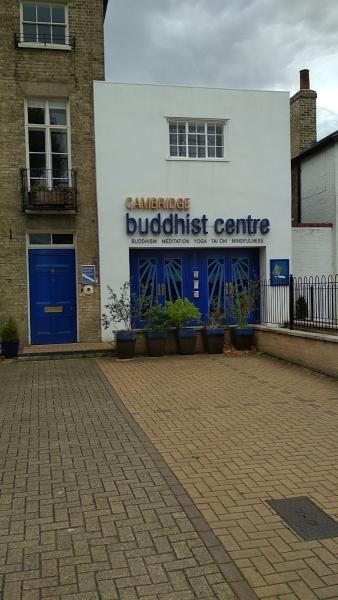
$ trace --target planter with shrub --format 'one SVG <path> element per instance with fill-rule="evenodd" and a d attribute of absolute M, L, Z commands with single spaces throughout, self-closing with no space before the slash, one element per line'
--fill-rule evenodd
<path fill-rule="evenodd" d="M 19 345 L 19 334 L 17 326 L 15 320 L 11 317 L 0 327 L 0 333 L 1 345 L 2 353 L 6 359 L 14 358 L 18 355 Z"/>
<path fill-rule="evenodd" d="M 150 356 L 155 357 L 163 356 L 167 337 L 168 319 L 166 307 L 162 307 L 156 301 L 150 308 L 147 314 L 147 325 L 149 329 L 146 333 L 148 352 Z"/>
<path fill-rule="evenodd" d="M 168 325 L 175 328 L 179 353 L 185 355 L 194 354 L 196 345 L 197 331 L 192 325 L 195 325 L 199 323 L 201 317 L 200 312 L 197 307 L 186 298 L 181 300 L 180 298 L 173 302 L 168 302 L 166 306 L 166 311 L 168 319 Z"/>
<path fill-rule="evenodd" d="M 236 324 L 231 330 L 231 338 L 233 346 L 238 350 L 248 350 L 253 346 L 254 330 L 252 326 L 249 323 L 250 316 L 255 307 L 255 304 L 258 297 L 259 287 L 259 281 L 249 281 L 246 289 L 236 294 L 232 291 L 232 314 L 235 320 Z"/>
<path fill-rule="evenodd" d="M 124 323 L 124 329 L 115 330 L 116 344 L 116 352 L 119 359 L 129 359 L 134 357 L 136 341 L 136 333 L 132 329 L 132 323 L 135 309 L 131 297 L 130 282 L 125 282 L 120 288 L 118 292 L 114 292 L 110 286 L 108 286 L 108 301 L 105 307 L 107 312 L 103 314 L 102 322 L 105 329 L 109 329 L 110 325 Z"/>
<path fill-rule="evenodd" d="M 220 312 L 217 307 L 212 307 L 209 313 L 209 317 L 206 325 L 203 331 L 204 343 L 206 351 L 211 354 L 219 354 L 223 353 L 224 347 L 224 333 L 225 329 L 224 322 L 224 314 Z"/>

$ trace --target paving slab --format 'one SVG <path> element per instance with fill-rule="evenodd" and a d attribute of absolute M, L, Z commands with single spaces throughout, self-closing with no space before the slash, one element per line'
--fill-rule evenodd
<path fill-rule="evenodd" d="M 291 600 L 338 599 L 338 537 L 304 541 L 266 501 L 297 497 L 308 497 L 330 517 L 338 522 L 338 382 L 297 366 L 264 356 L 250 355 L 245 357 L 196 355 L 191 357 L 140 358 L 127 362 L 105 359 L 99 361 L 101 368 L 130 412 L 154 444 L 204 518 L 259 598 Z M 232 567 L 226 570 L 229 578 L 237 576 Z"/>
<path fill-rule="evenodd" d="M 192 599 L 249 600 L 256 597 L 203 517 L 160 455 L 114 393 L 93 359 L 79 359 L 25 363 L 5 362 L 0 364 L 0 598 L 6 600 L 186 600 Z"/>

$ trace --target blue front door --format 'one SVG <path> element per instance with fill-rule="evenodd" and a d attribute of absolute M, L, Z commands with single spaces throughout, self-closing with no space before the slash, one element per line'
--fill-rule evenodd
<path fill-rule="evenodd" d="M 36 345 L 45 344 L 55 344 L 77 342 L 76 287 L 75 249 L 30 249 L 29 254 L 30 318 L 31 334 L 31 343 Z"/>
<path fill-rule="evenodd" d="M 239 295 L 248 288 L 249 283 L 259 278 L 259 253 L 257 249 L 211 250 L 183 250 L 179 249 L 168 252 L 161 250 L 154 252 L 150 250 L 130 251 L 130 264 L 131 286 L 134 299 L 137 299 L 139 318 L 134 319 L 134 326 L 145 327 L 145 321 L 142 317 L 148 307 L 157 301 L 162 305 L 169 301 L 173 301 L 179 298 L 188 298 L 199 308 L 203 322 L 207 321 L 211 311 L 216 311 L 224 314 L 226 322 L 234 323 L 232 304 L 233 295 Z M 258 315 L 257 311 L 252 311 L 249 321 L 254 323 Z"/>

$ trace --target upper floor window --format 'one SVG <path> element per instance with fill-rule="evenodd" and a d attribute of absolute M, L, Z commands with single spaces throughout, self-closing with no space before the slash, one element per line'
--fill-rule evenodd
<path fill-rule="evenodd" d="M 29 173 L 29 183 L 31 188 L 44 186 L 50 189 L 62 186 L 68 185 L 70 181 L 70 169 L 69 142 L 70 136 L 68 110 L 67 103 L 62 101 L 38 100 L 28 100 L 26 110 L 27 148 L 27 158 Z"/>
<path fill-rule="evenodd" d="M 25 43 L 63 45 L 68 44 L 67 35 L 67 9 L 65 5 L 61 3 L 24 2 L 22 4 L 22 28 L 20 41 Z"/>
<path fill-rule="evenodd" d="M 206 121 L 196 120 L 198 121 L 173 120 L 169 119 L 169 132 L 170 158 L 208 159 L 224 159 L 224 129 L 225 125 L 224 121 L 215 120 Z"/>

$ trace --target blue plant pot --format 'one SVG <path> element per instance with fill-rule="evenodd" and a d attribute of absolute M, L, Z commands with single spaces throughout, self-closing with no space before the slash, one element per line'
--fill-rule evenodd
<path fill-rule="evenodd" d="M 15 358 L 18 354 L 19 346 L 19 342 L 6 341 L 2 341 L 1 343 L 1 347 L 2 353 L 6 359 L 8 359 Z"/>
<path fill-rule="evenodd" d="M 121 330 L 116 332 L 116 349 L 117 355 L 119 359 L 129 359 L 134 357 L 134 354 L 136 342 L 136 333 L 132 331 Z"/>
<path fill-rule="evenodd" d="M 197 330 L 193 328 L 179 328 L 177 331 L 177 338 L 179 353 L 183 355 L 190 355 L 195 353 L 196 342 L 197 338 Z"/>
<path fill-rule="evenodd" d="M 206 327 L 203 332 L 204 340 L 205 347 L 207 352 L 213 354 L 219 354 L 223 353 L 224 345 L 224 328 L 216 328 Z"/>
<path fill-rule="evenodd" d="M 231 337 L 233 346 L 238 350 L 249 350 L 253 346 L 254 330 L 252 327 L 247 327 L 239 328 L 241 327 L 236 327 L 231 329 Z"/>
<path fill-rule="evenodd" d="M 147 338 L 148 352 L 150 356 L 154 357 L 163 356 L 165 349 L 166 340 L 167 336 L 167 331 L 147 331 Z"/>

